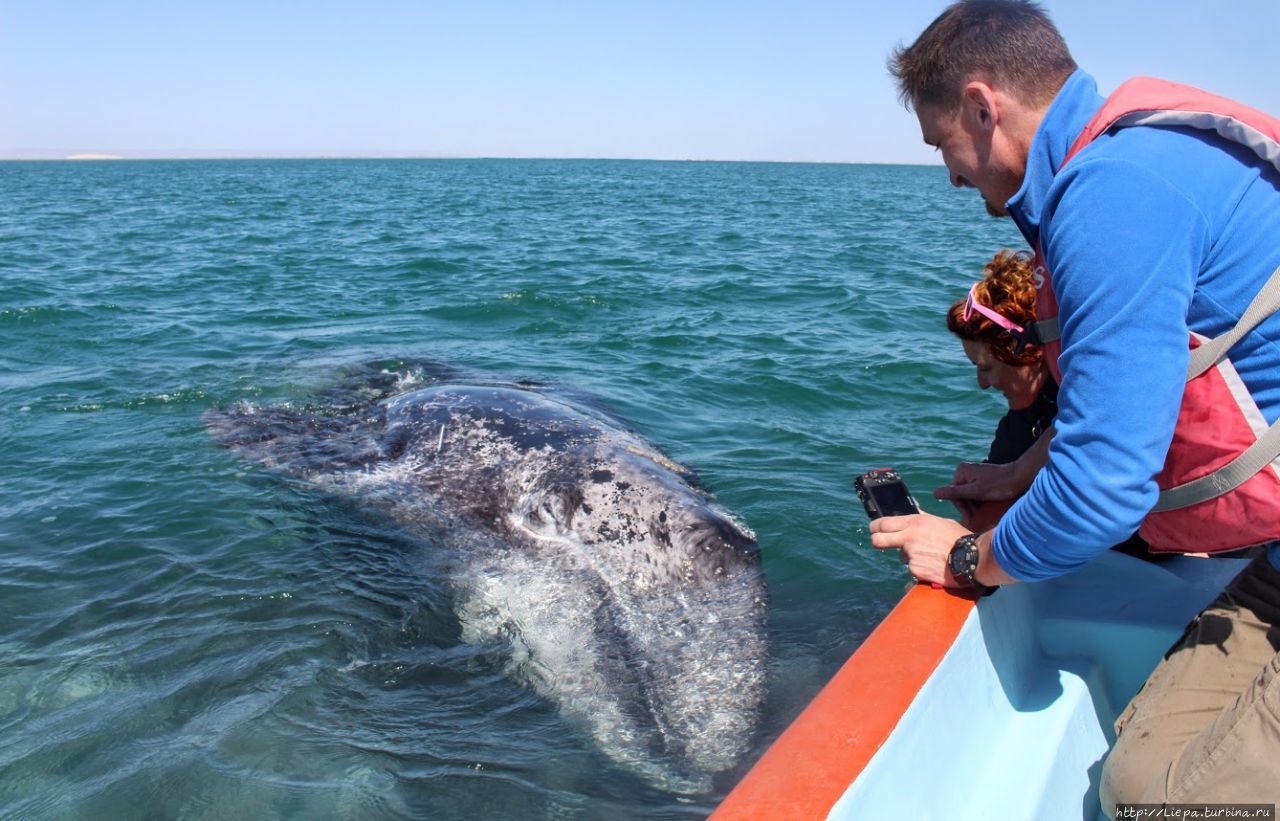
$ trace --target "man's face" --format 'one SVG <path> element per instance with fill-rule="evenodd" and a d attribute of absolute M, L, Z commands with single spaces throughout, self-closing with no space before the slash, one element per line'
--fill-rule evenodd
<path fill-rule="evenodd" d="M 1002 168 L 994 159 L 992 134 L 981 127 L 980 112 L 966 111 L 964 106 L 953 112 L 947 112 L 934 105 L 920 104 L 916 109 L 924 142 L 940 151 L 953 186 L 975 188 L 980 193 L 990 215 L 998 217 L 1009 216 L 1004 204 L 1016 194 L 1021 184 L 1021 178 Z M 976 125 L 966 128 L 966 119 L 975 119 Z"/>

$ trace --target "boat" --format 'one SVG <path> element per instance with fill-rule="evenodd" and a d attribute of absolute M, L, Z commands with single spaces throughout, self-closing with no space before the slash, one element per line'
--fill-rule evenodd
<path fill-rule="evenodd" d="M 1154 563 L 1110 550 L 1076 572 L 1049 581 L 1009 585 L 976 600 L 922 584 L 913 587 L 715 810 L 712 821 L 808 819 L 1103 819 L 1098 796 L 1102 764 L 1114 738 L 1113 723 L 1184 628 L 1247 563 L 1247 559 L 1176 556 Z"/>

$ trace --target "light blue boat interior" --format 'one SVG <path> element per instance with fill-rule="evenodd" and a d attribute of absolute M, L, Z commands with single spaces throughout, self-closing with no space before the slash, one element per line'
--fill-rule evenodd
<path fill-rule="evenodd" d="M 1103 761 L 1114 738 L 1113 722 L 1188 623 L 1244 566 L 1245 560 L 1177 557 L 1156 565 L 1111 550 L 1081 570 L 1053 581 L 1006 586 L 978 603 L 955 642 L 891 735 L 828 815 L 833 819 L 1102 819 L 1097 792 Z"/>

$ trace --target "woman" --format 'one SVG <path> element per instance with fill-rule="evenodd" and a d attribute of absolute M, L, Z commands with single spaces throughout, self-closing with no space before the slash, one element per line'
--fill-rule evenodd
<path fill-rule="evenodd" d="M 1006 249 L 998 252 L 984 267 L 984 278 L 972 286 L 966 298 L 952 305 L 947 315 L 947 327 L 961 339 L 966 355 L 976 368 L 979 388 L 996 388 L 1004 394 L 1010 409 L 999 422 L 986 462 L 993 464 L 1010 464 L 1024 455 L 1051 427 L 1056 410 L 1057 385 L 1045 365 L 1041 346 L 1029 341 L 1028 331 L 1035 319 L 1035 290 L 1031 255 Z M 976 503 L 953 498 L 965 527 L 980 532 L 993 526 L 1012 501 Z M 964 464 L 957 472 L 957 480 L 964 472 Z M 1028 464 L 1036 462 L 1034 453 Z"/>
<path fill-rule="evenodd" d="M 998 464 L 1011 462 L 1019 457 L 1050 427 L 1056 411 L 1057 385 L 1048 372 L 1041 347 L 1028 341 L 1027 330 L 1035 320 L 1035 290 L 1030 255 L 1002 249 L 984 267 L 984 278 L 972 286 L 967 297 L 953 304 L 947 315 L 948 328 L 960 338 L 966 354 L 975 367 L 980 388 L 996 387 L 1004 394 L 1010 409 L 1000 422 L 987 461 Z"/>
<path fill-rule="evenodd" d="M 978 502 L 950 496 L 961 515 L 961 524 L 977 533 L 992 528 L 1018 495 L 1025 490 L 1047 458 L 1047 448 L 1052 432 L 1058 386 L 1045 365 L 1042 347 L 1032 342 L 1036 294 L 1031 254 L 1006 250 L 999 251 L 984 267 L 984 278 L 972 286 L 966 298 L 953 304 L 947 314 L 948 328 L 960 338 L 966 354 L 975 367 L 980 388 L 996 388 L 1003 392 L 1010 409 L 999 422 L 986 464 L 1015 464 L 1018 478 L 1002 501 Z M 1114 549 L 1142 558 L 1150 558 L 1146 543 L 1135 534 Z M 957 469 L 951 488 L 972 479 L 980 470 L 979 465 L 961 464 Z M 934 495 L 945 499 L 944 488 L 940 488 Z"/>

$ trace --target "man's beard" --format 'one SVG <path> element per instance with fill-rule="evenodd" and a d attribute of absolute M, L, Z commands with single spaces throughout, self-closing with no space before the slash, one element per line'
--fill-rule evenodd
<path fill-rule="evenodd" d="M 992 217 L 999 218 L 1008 217 L 1010 212 L 1002 205 L 997 205 L 983 196 L 983 202 L 987 212 Z"/>

